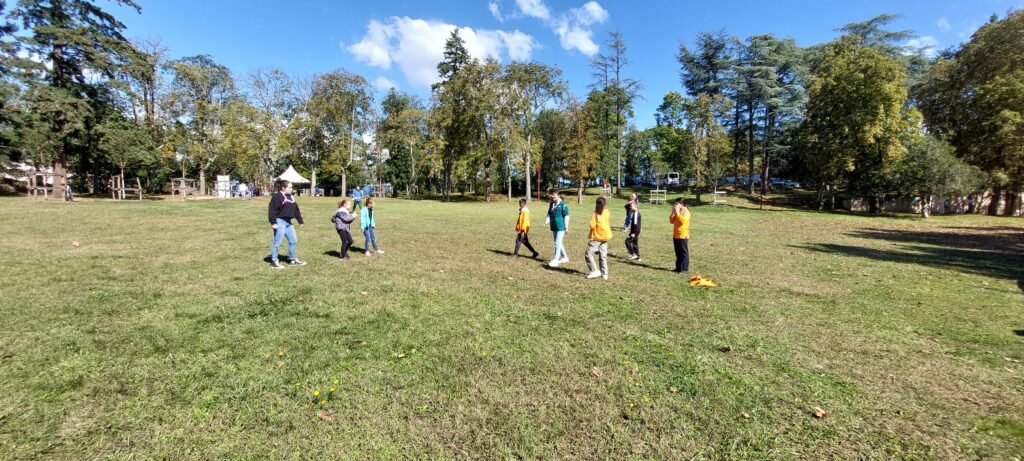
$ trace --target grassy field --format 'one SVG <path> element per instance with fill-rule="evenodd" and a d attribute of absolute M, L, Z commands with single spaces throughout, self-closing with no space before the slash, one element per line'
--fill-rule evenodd
<path fill-rule="evenodd" d="M 642 264 L 624 260 L 623 233 L 611 241 L 610 281 L 584 279 L 585 225 L 594 197 L 581 206 L 570 200 L 574 222 L 565 240 L 572 263 L 550 270 L 537 260 L 510 258 L 516 206 L 506 203 L 381 200 L 377 209 L 378 237 L 387 254 L 337 260 L 338 239 L 329 221 L 334 200 L 300 198 L 307 224 L 299 230 L 299 253 L 310 265 L 275 272 L 262 261 L 270 244 L 265 202 L 180 201 L 45 203 L 19 198 L 0 198 L 8 224 L 0 249 L 5 258 L 0 269 L 0 459 L 309 459 L 364 458 L 493 459 L 828 459 L 833 458 L 1020 459 L 1024 450 L 1024 220 L 981 216 L 877 217 L 772 209 L 694 207 L 691 273 L 714 277 L 720 288 L 694 289 L 669 270 L 673 262 L 668 206 L 643 205 Z M 552 241 L 541 220 L 547 204 L 535 203 L 533 242 L 549 258 Z M 613 202 L 613 220 L 623 220 L 622 201 Z"/>

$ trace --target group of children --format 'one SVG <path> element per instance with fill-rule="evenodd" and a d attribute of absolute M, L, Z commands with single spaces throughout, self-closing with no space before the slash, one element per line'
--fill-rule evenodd
<path fill-rule="evenodd" d="M 589 272 L 586 278 L 591 279 L 599 278 L 608 279 L 607 255 L 609 242 L 613 236 L 611 229 L 611 215 L 604 197 L 597 199 L 594 211 L 589 222 L 589 240 L 585 255 Z M 673 238 L 676 260 L 674 272 L 688 275 L 689 267 L 688 240 L 689 236 L 690 212 L 681 197 L 674 202 L 672 211 L 669 216 L 669 221 L 673 226 Z M 549 225 L 553 235 L 554 245 L 554 254 L 549 264 L 551 268 L 570 262 L 562 243 L 569 226 L 569 213 L 568 206 L 562 199 L 560 193 L 553 192 L 545 223 Z M 622 230 L 628 233 L 625 243 L 629 259 L 640 261 L 639 238 L 642 220 L 636 193 L 632 194 L 626 206 L 626 218 Z M 536 258 L 539 254 L 529 243 L 528 235 L 530 228 L 530 213 L 526 205 L 526 200 L 519 200 L 519 214 L 515 228 L 517 235 L 513 257 L 518 257 L 520 246 L 524 245 L 533 253 L 532 257 Z M 599 265 L 595 264 L 594 255 L 599 255 Z"/>
<path fill-rule="evenodd" d="M 279 261 L 278 252 L 282 241 L 287 239 L 289 265 L 306 265 L 305 261 L 297 258 L 296 253 L 297 238 L 292 220 L 296 220 L 299 226 L 304 225 L 301 212 L 292 194 L 292 184 L 279 179 L 275 185 L 277 191 L 271 198 L 268 208 L 268 218 L 273 230 L 273 241 L 269 257 L 272 268 L 283 268 Z M 331 219 L 341 241 L 341 250 L 339 256 L 342 260 L 350 260 L 348 253 L 352 245 L 351 225 L 356 219 L 354 211 L 359 210 L 360 227 L 365 239 L 364 251 L 368 257 L 371 253 L 371 244 L 375 253 L 385 253 L 378 246 L 375 230 L 374 199 L 368 196 L 362 205 L 362 193 L 354 197 L 354 209 L 350 211 L 347 200 L 341 200 Z M 612 238 L 611 215 L 604 197 L 597 199 L 595 209 L 589 221 L 588 243 L 585 256 L 589 271 L 587 279 L 599 278 L 608 279 L 608 267 L 607 263 L 608 243 Z M 545 221 L 552 232 L 554 244 L 554 253 L 549 263 L 550 268 L 570 262 L 562 241 L 569 227 L 569 208 L 557 191 L 552 194 Z M 689 255 L 688 246 L 690 213 L 681 197 L 675 201 L 668 220 L 673 226 L 673 238 L 676 257 L 675 271 L 687 275 L 689 268 Z M 622 230 L 628 233 L 625 243 L 629 259 L 640 261 L 639 239 L 642 219 L 636 194 L 632 194 L 626 206 L 626 218 Z M 539 254 L 529 241 L 530 215 L 526 200 L 519 200 L 519 216 L 515 228 L 517 236 L 513 256 L 517 258 L 522 245 L 532 253 L 532 258 L 537 258 Z M 594 255 L 599 255 L 599 264 L 595 263 Z"/>
<path fill-rule="evenodd" d="M 296 253 L 297 238 L 292 220 L 296 220 L 300 227 L 304 224 L 299 207 L 292 195 L 293 189 L 291 182 L 279 180 L 274 184 L 277 191 L 271 198 L 268 208 L 268 218 L 274 233 L 269 259 L 272 268 L 279 269 L 285 267 L 279 262 L 278 249 L 284 239 L 288 241 L 288 249 L 289 265 L 297 266 L 306 265 L 305 261 L 297 258 Z M 364 249 L 367 256 L 371 254 L 370 246 L 378 255 L 385 252 L 379 248 L 375 232 L 374 199 L 368 196 L 363 206 L 361 196 L 354 199 L 354 209 L 360 209 L 360 226 L 365 239 Z M 350 211 L 348 207 L 348 200 L 343 200 L 338 203 L 338 208 L 331 218 L 341 241 L 341 249 L 339 257 L 344 260 L 349 260 L 348 252 L 353 242 L 350 227 L 355 220 L 354 210 Z"/>

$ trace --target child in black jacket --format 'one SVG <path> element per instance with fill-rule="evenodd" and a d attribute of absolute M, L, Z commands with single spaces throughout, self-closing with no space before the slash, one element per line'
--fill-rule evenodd
<path fill-rule="evenodd" d="M 629 234 L 625 242 L 626 248 L 629 255 L 629 259 L 633 260 L 640 261 L 640 256 L 638 240 L 641 229 L 641 215 L 636 201 L 632 201 L 630 205 L 632 216 L 628 230 Z"/>
<path fill-rule="evenodd" d="M 349 260 L 348 251 L 354 241 L 350 233 L 350 224 L 355 220 L 355 216 L 348 210 L 348 204 L 346 199 L 338 203 L 338 208 L 333 216 L 331 220 L 335 224 L 336 230 L 341 240 L 341 245 L 340 258 L 344 260 Z"/>

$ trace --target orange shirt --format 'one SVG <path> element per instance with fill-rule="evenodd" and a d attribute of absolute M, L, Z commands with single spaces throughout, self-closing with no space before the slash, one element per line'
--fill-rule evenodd
<path fill-rule="evenodd" d="M 688 239 L 689 235 L 689 227 L 691 216 L 690 212 L 687 207 L 682 213 L 677 213 L 673 210 L 670 216 L 669 222 L 673 224 L 673 238 L 680 239 Z"/>
<path fill-rule="evenodd" d="M 601 214 L 593 213 L 590 222 L 590 230 L 589 239 L 593 241 L 599 241 L 608 242 L 612 237 L 612 232 L 610 226 L 611 217 L 609 209 L 606 207 Z"/>
<path fill-rule="evenodd" d="M 530 225 L 530 213 L 527 207 L 523 207 L 520 212 L 515 229 L 517 233 L 525 233 L 529 231 Z"/>

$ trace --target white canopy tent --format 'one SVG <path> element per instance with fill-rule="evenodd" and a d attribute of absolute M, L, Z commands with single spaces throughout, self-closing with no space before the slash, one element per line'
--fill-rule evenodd
<path fill-rule="evenodd" d="M 282 179 L 288 181 L 293 184 L 307 184 L 311 182 L 302 176 L 294 169 L 292 165 L 288 165 L 290 166 L 280 175 L 273 179 Z"/>

